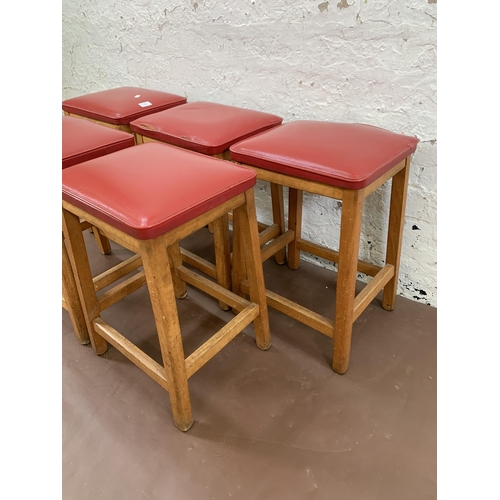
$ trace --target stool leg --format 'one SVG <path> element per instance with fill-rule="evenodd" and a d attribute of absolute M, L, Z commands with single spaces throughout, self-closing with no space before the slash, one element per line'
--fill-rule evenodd
<path fill-rule="evenodd" d="M 216 272 L 216 279 L 218 284 L 228 290 L 231 290 L 231 268 L 230 245 L 229 228 L 228 215 L 223 216 L 212 223 L 213 227 L 215 256 Z M 220 301 L 218 302 L 221 309 L 226 311 L 230 309 L 228 305 Z"/>
<path fill-rule="evenodd" d="M 284 209 L 284 205 L 283 186 L 277 184 L 271 183 L 271 198 L 272 202 L 273 222 L 279 225 L 280 229 L 279 235 L 283 235 L 286 231 L 285 224 Z M 286 246 L 277 252 L 275 256 L 275 259 L 278 264 L 283 265 L 286 261 Z"/>
<path fill-rule="evenodd" d="M 404 221 L 410 165 L 410 157 L 406 161 L 406 166 L 393 177 L 392 182 L 389 221 L 386 255 L 386 264 L 392 264 L 394 267 L 394 277 L 388 282 L 384 288 L 382 303 L 382 307 L 386 310 L 390 311 L 394 310 L 397 291 L 401 249 L 403 237 Z"/>
<path fill-rule="evenodd" d="M 107 255 L 111 253 L 111 246 L 108 238 L 99 233 L 98 229 L 94 227 L 92 228 L 96 243 L 99 249 L 102 254 Z"/>
<path fill-rule="evenodd" d="M 62 289 L 67 311 L 68 311 L 76 336 L 81 344 L 88 344 L 90 340 L 83 312 L 78 294 L 77 288 L 63 236 L 62 247 Z"/>
<path fill-rule="evenodd" d="M 144 142 L 144 137 L 142 135 L 135 132 L 134 133 L 134 141 L 136 145 L 143 144 Z"/>
<path fill-rule="evenodd" d="M 333 371 L 342 374 L 348 370 L 350 355 L 356 280 L 364 195 L 360 190 L 346 190 L 343 200 L 341 224 L 338 270 L 336 290 L 336 307 L 334 327 Z"/>
<path fill-rule="evenodd" d="M 240 286 L 243 279 L 245 279 L 246 275 L 245 259 L 243 253 L 242 235 L 241 224 L 238 224 L 236 220 L 237 216 L 233 210 L 233 232 L 232 237 L 233 241 L 232 268 L 232 291 L 241 297 L 245 297 L 245 295 L 241 290 Z"/>
<path fill-rule="evenodd" d="M 107 343 L 100 335 L 96 333 L 93 327 L 93 320 L 100 316 L 100 312 L 97 300 L 86 248 L 79 217 L 63 209 L 63 228 L 65 241 L 76 285 L 80 299 L 82 310 L 84 314 L 91 343 L 93 348 L 98 355 L 104 354 L 107 349 Z"/>
<path fill-rule="evenodd" d="M 170 266 L 165 264 L 168 258 L 168 254 L 161 238 L 154 240 L 140 241 L 140 253 L 142 257 L 146 279 L 153 309 L 162 355 L 166 375 L 169 385 L 169 395 L 174 423 L 182 431 L 186 431 L 191 427 L 193 422 L 187 375 L 181 334 Z"/>
<path fill-rule="evenodd" d="M 271 340 L 267 305 L 261 256 L 255 204 L 253 189 L 245 191 L 245 197 L 246 203 L 233 211 L 235 223 L 239 227 L 242 251 L 244 257 L 247 277 L 249 286 L 250 301 L 259 305 L 259 314 L 254 322 L 257 346 L 264 351 L 271 347 Z"/>
<path fill-rule="evenodd" d="M 175 295 L 177 298 L 182 299 L 187 296 L 187 288 L 186 284 L 178 275 L 176 269 L 182 265 L 182 260 L 179 243 L 177 242 L 168 248 L 169 261 Z"/>
<path fill-rule="evenodd" d="M 300 251 L 297 247 L 296 241 L 301 237 L 302 219 L 303 191 L 291 188 L 289 188 L 289 213 L 288 228 L 294 231 L 294 239 L 288 246 L 288 267 L 291 269 L 298 269 L 300 262 Z"/>

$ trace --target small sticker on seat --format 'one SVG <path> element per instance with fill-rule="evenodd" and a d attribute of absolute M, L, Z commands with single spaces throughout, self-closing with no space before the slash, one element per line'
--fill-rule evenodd
<path fill-rule="evenodd" d="M 139 106 L 144 107 L 151 106 L 152 104 L 151 102 L 147 101 L 143 102 L 139 103 L 138 102 Z"/>

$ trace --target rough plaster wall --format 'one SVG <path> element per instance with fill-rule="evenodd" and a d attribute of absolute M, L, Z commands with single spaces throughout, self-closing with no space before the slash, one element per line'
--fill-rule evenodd
<path fill-rule="evenodd" d="M 398 294 L 436 306 L 436 237 L 437 182 L 436 101 L 436 58 L 437 0 L 342 0 L 338 1 L 218 0 L 176 1 L 142 0 L 123 2 L 112 0 L 62 0 L 63 99 L 91 92 L 124 85 L 143 86 L 185 95 L 189 101 L 206 100 L 275 113 L 287 120 L 307 119 L 366 123 L 416 137 L 421 141 L 412 161 Z M 306 194 L 304 201 L 303 236 L 334 249 L 338 248 L 340 205 L 338 201 Z M 365 205 L 360 257 L 380 264 L 384 262 L 389 186 L 384 186 L 368 198 Z M 269 187 L 260 181 L 256 190 L 259 219 L 269 223 Z M 302 258 L 331 268 L 332 264 L 305 253 Z"/>

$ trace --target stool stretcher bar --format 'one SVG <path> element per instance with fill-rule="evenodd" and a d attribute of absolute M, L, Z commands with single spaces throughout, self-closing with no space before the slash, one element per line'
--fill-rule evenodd
<path fill-rule="evenodd" d="M 294 232 L 289 230 L 279 236 L 280 228 L 278 224 L 272 224 L 262 231 L 259 235 L 259 243 L 261 247 L 261 254 L 262 262 L 264 262 L 274 255 L 280 250 L 285 248 L 294 238 Z M 216 279 L 217 273 L 217 269 L 216 265 L 208 261 L 181 247 L 180 251 L 183 262 L 211 277 Z"/>
<path fill-rule="evenodd" d="M 208 261 L 181 247 L 180 250 L 182 261 L 198 270 L 211 277 L 215 279 L 217 274 L 216 269 L 216 265 Z"/>
<path fill-rule="evenodd" d="M 222 287 L 185 267 L 186 266 L 178 266 L 176 271 L 181 279 L 187 283 L 221 301 L 222 300 L 226 302 L 232 308 L 240 311 L 249 306 L 250 302 L 243 298 Z"/>
<path fill-rule="evenodd" d="M 75 282 L 63 236 L 62 250 L 63 268 L 63 289 L 62 306 L 70 315 L 78 340 L 83 344 L 88 344 L 90 340 Z M 94 287 L 96 292 L 105 288 L 142 266 L 142 259 L 136 254 L 113 268 L 93 278 Z M 98 306 L 100 311 L 105 310 L 125 296 L 131 293 L 145 284 L 144 273 L 139 273 L 102 294 L 98 299 Z M 84 220 L 80 220 L 81 231 L 92 228 L 101 253 L 106 254 L 112 250 L 108 239 L 101 230 Z M 107 247 L 110 251 L 104 251 Z"/>
<path fill-rule="evenodd" d="M 339 252 L 301 238 L 296 239 L 296 245 L 298 250 L 303 251 L 338 264 L 339 260 Z M 383 267 L 371 263 L 360 260 L 358 260 L 357 270 L 361 273 L 374 277 Z"/>
<path fill-rule="evenodd" d="M 160 385 L 168 392 L 169 390 L 169 385 L 166 377 L 164 368 L 126 338 L 115 329 L 99 317 L 93 320 L 93 325 L 97 333 L 113 346 L 120 352 Z"/>
<path fill-rule="evenodd" d="M 140 256 L 136 254 L 110 269 L 93 278 L 94 285 L 96 291 L 99 291 L 132 272 L 142 266 L 142 260 Z"/>
<path fill-rule="evenodd" d="M 144 271 L 142 271 L 137 274 L 118 284 L 114 287 L 101 295 L 97 298 L 99 309 L 101 312 L 140 288 L 146 284 L 146 279 Z"/>
<path fill-rule="evenodd" d="M 189 378 L 231 341 L 259 315 L 259 306 L 256 304 L 252 304 L 243 310 L 194 352 L 186 358 L 186 367 L 187 377 Z"/>
<path fill-rule="evenodd" d="M 266 290 L 266 298 L 268 306 L 273 308 L 329 337 L 333 339 L 333 334 L 334 322 L 311 310 L 297 303 L 267 289 Z M 248 284 L 246 279 L 241 282 L 241 291 L 248 294 Z"/>

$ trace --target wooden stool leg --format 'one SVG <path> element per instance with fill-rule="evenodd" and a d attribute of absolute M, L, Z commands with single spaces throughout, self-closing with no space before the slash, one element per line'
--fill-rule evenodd
<path fill-rule="evenodd" d="M 389 311 L 394 310 L 397 291 L 401 249 L 403 237 L 404 221 L 404 216 L 406 204 L 408 182 L 410 166 L 410 157 L 406 161 L 406 166 L 393 177 L 392 182 L 389 222 L 386 256 L 386 264 L 392 264 L 394 267 L 394 277 L 388 282 L 384 288 L 382 303 L 382 307 Z"/>
<path fill-rule="evenodd" d="M 243 253 L 242 232 L 241 224 L 237 224 L 235 212 L 233 209 L 233 242 L 232 265 L 232 291 L 241 297 L 245 297 L 245 295 L 241 290 L 241 282 L 246 276 L 245 258 Z"/>
<path fill-rule="evenodd" d="M 218 284 L 228 290 L 231 290 L 231 263 L 230 248 L 229 225 L 228 216 L 224 214 L 224 216 L 214 221 L 213 226 L 216 272 L 216 279 Z M 229 306 L 221 301 L 218 302 L 221 309 L 226 311 L 230 309 Z"/>
<path fill-rule="evenodd" d="M 254 321 L 254 325 L 256 336 L 256 342 L 258 347 L 263 350 L 268 350 L 271 346 L 271 340 L 265 288 L 256 215 L 255 203 L 253 189 L 245 191 L 245 197 L 246 203 L 233 211 L 235 223 L 239 228 L 241 239 L 241 244 L 245 261 L 246 271 L 249 287 L 250 301 L 259 305 L 259 314 Z"/>
<path fill-rule="evenodd" d="M 111 246 L 108 238 L 104 236 L 100 233 L 96 227 L 93 227 L 93 232 L 97 246 L 102 254 L 107 255 L 111 253 Z"/>
<path fill-rule="evenodd" d="M 72 323 L 76 336 L 81 344 L 88 344 L 90 340 L 87 328 L 78 293 L 76 284 L 65 244 L 63 236 L 62 245 L 62 288 L 64 301 Z"/>
<path fill-rule="evenodd" d="M 291 188 L 289 188 L 289 215 L 288 228 L 294 231 L 294 239 L 288 246 L 288 267 L 291 269 L 298 269 L 300 262 L 300 251 L 297 247 L 296 241 L 301 237 L 302 217 L 303 191 Z"/>
<path fill-rule="evenodd" d="M 285 226 L 284 205 L 283 186 L 277 184 L 271 183 L 271 198 L 272 202 L 273 222 L 279 225 L 280 229 L 279 235 L 285 234 L 286 230 Z M 275 255 L 275 259 L 278 264 L 283 265 L 286 261 L 286 246 L 278 251 Z"/>
<path fill-rule="evenodd" d="M 99 317 L 100 312 L 97 300 L 86 248 L 79 217 L 63 209 L 63 227 L 65 242 L 67 246 L 68 254 L 80 300 L 92 346 L 96 353 L 100 355 L 106 352 L 107 348 L 107 343 L 100 335 L 96 333 L 93 327 L 93 320 Z"/>
<path fill-rule="evenodd" d="M 156 323 L 165 371 L 169 386 L 169 393 L 174 423 L 181 431 L 187 431 L 192 425 L 193 421 L 184 354 L 176 303 L 170 266 L 165 264 L 168 258 L 168 254 L 161 239 L 140 241 L 140 253 L 142 257 L 146 279 Z"/>
<path fill-rule="evenodd" d="M 179 243 L 178 242 L 168 248 L 169 261 L 175 295 L 177 298 L 182 299 L 187 296 L 187 288 L 186 284 L 178 275 L 176 269 L 182 265 L 182 260 Z"/>
<path fill-rule="evenodd" d="M 360 238 L 364 195 L 361 190 L 346 190 L 343 200 L 341 223 L 338 271 L 336 290 L 336 308 L 334 326 L 333 370 L 341 374 L 346 372 L 349 366 L 353 320 L 353 312 Z"/>

